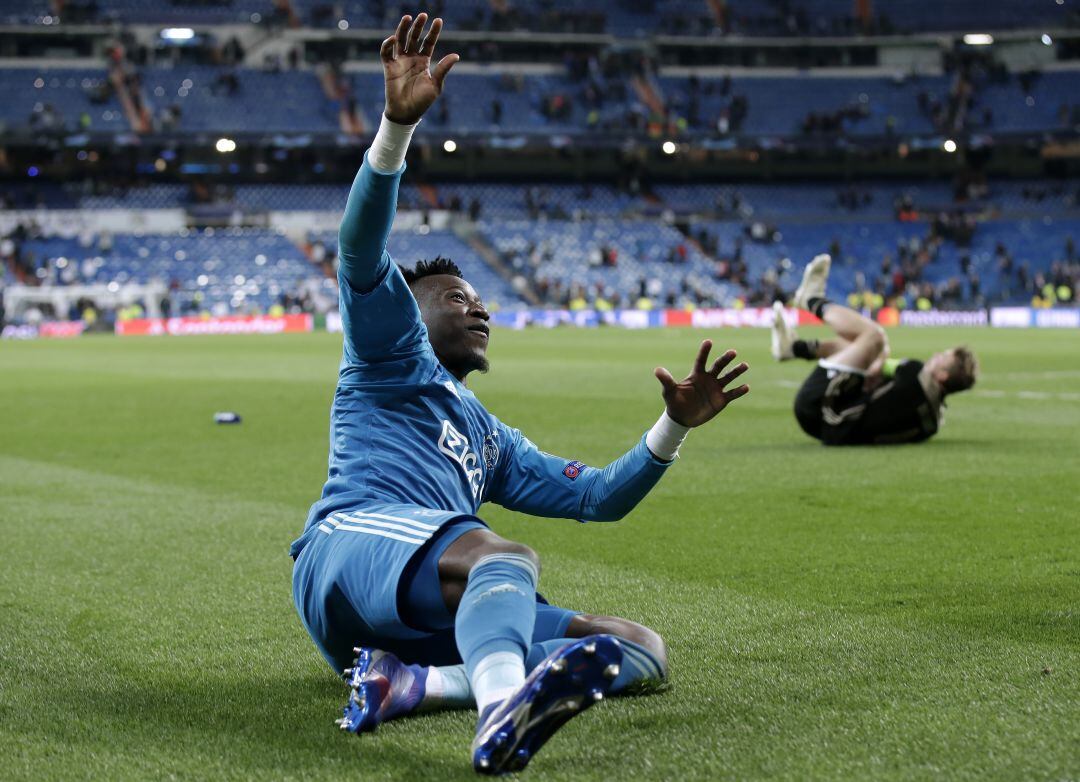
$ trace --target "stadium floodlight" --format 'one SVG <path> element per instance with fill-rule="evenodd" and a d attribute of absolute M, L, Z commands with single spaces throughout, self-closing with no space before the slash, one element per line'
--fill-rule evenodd
<path fill-rule="evenodd" d="M 347 19 L 342 19 L 338 21 L 337 26 L 339 30 L 344 31 L 349 29 L 349 23 Z"/>
<path fill-rule="evenodd" d="M 234 140 L 227 138 L 219 138 L 215 145 L 215 149 L 220 153 L 230 153 L 236 150 L 236 143 Z"/>
<path fill-rule="evenodd" d="M 1046 46 L 1050 46 L 1054 43 L 1052 38 L 1049 34 L 1045 33 L 1041 37 L 1041 42 Z"/>
<path fill-rule="evenodd" d="M 160 32 L 160 37 L 166 40 L 175 41 L 186 41 L 194 38 L 196 32 L 191 28 L 165 28 Z"/>
<path fill-rule="evenodd" d="M 963 41 L 965 45 L 976 46 L 990 45 L 994 43 L 994 39 L 992 35 L 984 33 L 972 33 L 963 35 Z"/>
<path fill-rule="evenodd" d="M 957 148 L 957 143 L 952 139 L 946 139 L 943 144 L 943 148 L 945 152 L 950 153 L 956 152 Z"/>
<path fill-rule="evenodd" d="M 664 154 L 671 155 L 675 154 L 677 152 L 678 148 L 677 144 L 674 141 L 668 140 L 664 142 L 661 147 Z"/>
<path fill-rule="evenodd" d="M 443 148 L 445 152 L 450 153 L 454 153 L 457 149 L 457 143 L 452 139 L 446 139 L 443 144 Z"/>

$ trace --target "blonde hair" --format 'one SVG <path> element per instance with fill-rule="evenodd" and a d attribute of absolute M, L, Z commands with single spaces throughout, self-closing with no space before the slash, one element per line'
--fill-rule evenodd
<path fill-rule="evenodd" d="M 948 376 L 943 384 L 943 388 L 946 393 L 953 393 L 969 389 L 974 385 L 978 375 L 978 362 L 973 352 L 967 346 L 960 346 L 953 349 L 953 360 L 948 371 Z"/>

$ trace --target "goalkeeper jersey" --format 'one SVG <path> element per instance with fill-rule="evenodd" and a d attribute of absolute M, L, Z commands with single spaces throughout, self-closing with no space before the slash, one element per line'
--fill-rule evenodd
<path fill-rule="evenodd" d="M 441 366 L 429 341 L 416 300 L 384 247 L 392 223 L 400 174 L 380 174 L 364 163 L 354 183 L 342 224 L 339 299 L 344 341 L 339 377 L 331 412 L 328 477 L 319 500 L 311 507 L 303 536 L 294 542 L 291 553 L 295 559 L 320 520 L 334 512 L 383 503 L 406 503 L 440 511 L 473 516 L 485 500 L 539 516 L 597 520 L 619 519 L 643 498 L 669 465 L 651 455 L 642 437 L 632 449 L 602 470 L 542 452 L 518 430 L 507 426 L 486 410 L 473 393 Z M 439 514 L 442 524 L 452 518 Z"/>

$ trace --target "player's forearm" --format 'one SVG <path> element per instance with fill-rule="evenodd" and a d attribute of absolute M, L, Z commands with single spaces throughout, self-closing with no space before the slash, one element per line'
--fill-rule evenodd
<path fill-rule="evenodd" d="M 379 131 L 353 183 L 339 231 L 340 273 L 356 291 L 365 292 L 371 290 L 384 273 L 390 261 L 384 251 L 396 212 L 399 185 L 404 166 L 404 155 L 415 126 L 402 126 L 383 118 Z"/>
<path fill-rule="evenodd" d="M 656 484 L 671 463 L 656 458 L 646 445 L 644 436 L 634 448 L 612 463 L 588 476 L 590 484 L 582 499 L 579 518 L 584 521 L 617 521 L 629 513 L 648 493 Z"/>

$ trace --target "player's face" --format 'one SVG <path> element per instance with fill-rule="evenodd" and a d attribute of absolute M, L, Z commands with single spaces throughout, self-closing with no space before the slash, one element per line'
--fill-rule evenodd
<path fill-rule="evenodd" d="M 418 280 L 414 285 L 414 290 L 429 337 L 430 342 L 439 360 L 454 376 L 463 381 L 468 373 L 475 370 L 486 371 L 489 365 L 486 355 L 490 333 L 488 322 L 490 317 L 477 293 L 468 282 L 452 275 L 432 275 Z"/>
<path fill-rule="evenodd" d="M 934 354 L 927 363 L 931 374 L 938 382 L 945 382 L 950 374 L 955 358 L 955 351 L 951 349 Z"/>

